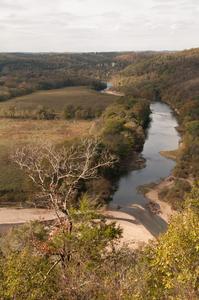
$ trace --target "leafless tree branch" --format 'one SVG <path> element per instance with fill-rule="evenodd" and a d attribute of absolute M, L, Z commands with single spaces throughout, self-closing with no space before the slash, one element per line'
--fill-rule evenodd
<path fill-rule="evenodd" d="M 45 144 L 23 147 L 16 150 L 12 157 L 12 158 L 17 165 L 26 172 L 29 177 L 39 188 L 41 196 L 47 199 L 49 205 L 55 209 L 57 213 L 61 210 L 63 212 L 67 215 L 68 213 L 68 207 L 75 193 L 78 189 L 81 182 L 96 178 L 99 176 L 99 170 L 112 166 L 116 160 L 116 158 L 106 150 L 102 149 L 100 146 L 99 140 L 94 138 L 88 138 L 81 141 L 82 142 L 68 147 L 57 148 L 49 144 Z"/>

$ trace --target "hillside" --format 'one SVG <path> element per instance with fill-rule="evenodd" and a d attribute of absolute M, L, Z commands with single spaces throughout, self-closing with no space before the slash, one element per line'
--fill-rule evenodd
<path fill-rule="evenodd" d="M 39 119 L 52 119 L 56 118 L 77 119 L 89 119 L 99 117 L 105 108 L 113 103 L 118 97 L 99 93 L 87 87 L 80 86 L 61 88 L 66 85 L 78 85 L 80 81 L 84 85 L 90 85 L 93 80 L 106 79 L 112 76 L 114 88 L 136 99 L 161 100 L 170 104 L 178 114 L 183 141 L 183 145 L 177 153 L 177 164 L 174 173 L 177 178 L 197 178 L 199 173 L 198 140 L 198 122 L 199 114 L 198 103 L 199 87 L 198 83 L 199 77 L 199 48 L 180 52 L 132 52 L 110 53 L 60 54 L 0 54 L 0 94 L 5 96 L 1 99 L 13 98 L 8 101 L 1 101 L 0 106 L 0 116 L 8 118 Z M 182 184 L 176 183 L 173 193 L 178 194 L 177 198 L 181 197 Z M 117 148 L 120 144 L 121 150 L 123 143 L 118 135 L 111 143 Z M 166 198 L 171 198 L 171 192 L 165 191 Z M 119 126 L 120 120 L 114 121 L 118 124 L 111 124 L 111 131 L 113 126 Z M 126 148 L 121 151 L 125 153 L 130 144 L 125 142 Z M 39 91 L 39 89 L 47 89 L 47 91 Z M 18 92 L 23 95 L 17 97 Z M 30 90 L 26 89 L 30 85 Z M 18 91 L 16 95 L 13 91 Z M 108 141 L 110 145 L 110 136 Z"/>
<path fill-rule="evenodd" d="M 154 56 L 154 52 L 120 52 L 100 53 L 95 52 L 91 53 L 41 53 L 37 54 L 29 53 L 0 53 L 0 102 L 15 97 L 31 93 L 37 90 L 45 90 L 71 86 L 88 85 L 92 85 L 93 81 L 107 81 L 108 78 L 122 70 L 133 61 L 137 61 L 142 58 Z"/>
<path fill-rule="evenodd" d="M 0 101 L 18 96 L 31 93 L 37 90 L 45 90 L 70 86 L 85 85 L 90 85 L 93 81 L 100 80 L 106 80 L 110 73 L 112 74 L 122 69 L 128 63 L 118 61 L 113 65 L 115 53 L 107 53 L 109 54 L 102 53 L 74 54 L 70 53 L 56 54 L 52 53 L 44 54 L 36 54 L 15 53 L 11 54 L 0 54 Z"/>
<path fill-rule="evenodd" d="M 130 65 L 113 78 L 114 86 L 117 89 L 132 95 L 146 98 L 152 100 L 161 100 L 171 105 L 178 114 L 180 125 L 180 129 L 183 134 L 184 147 L 180 154 L 178 164 L 176 169 L 177 175 L 183 177 L 192 176 L 197 177 L 199 174 L 198 140 L 199 100 L 199 48 L 179 52 L 158 54 L 151 58 L 147 58 Z"/>

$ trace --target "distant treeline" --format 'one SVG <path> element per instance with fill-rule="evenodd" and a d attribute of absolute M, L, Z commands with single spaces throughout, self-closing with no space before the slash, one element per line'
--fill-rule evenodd
<path fill-rule="evenodd" d="M 31 93 L 37 90 L 42 90 L 55 89 L 70 86 L 86 85 L 91 86 L 97 90 L 104 89 L 104 84 L 100 83 L 105 80 L 112 74 L 124 68 L 128 64 L 126 61 L 122 61 L 115 59 L 117 53 L 101 53 L 79 54 L 69 54 L 0 54 L 0 101 L 2 101 L 15 97 Z"/>
<path fill-rule="evenodd" d="M 13 79 L 10 81 L 6 78 L 0 78 L 0 101 L 4 101 L 12 98 L 29 94 L 39 90 L 49 90 L 75 86 L 87 86 L 98 91 L 105 89 L 107 87 L 106 83 L 96 79 L 94 81 L 92 78 L 80 77 L 76 76 L 72 77 L 72 76 L 68 78 L 63 75 L 57 74 L 47 75 L 44 80 L 43 76 L 39 77 L 34 80 L 30 79 L 30 81 L 17 82 L 17 79 Z"/>
<path fill-rule="evenodd" d="M 28 54 L 22 53 L 0 54 L 0 102 L 11 98 L 28 94 L 38 90 L 42 90 L 55 89 L 69 86 L 86 85 L 93 85 L 93 81 L 95 82 L 94 86 L 96 90 L 101 89 L 100 82 L 105 82 L 115 74 L 122 70 L 133 61 L 137 61 L 142 57 L 151 57 L 155 55 L 153 52 L 143 52 L 139 53 L 131 52 L 123 52 L 119 53 L 115 52 L 109 53 L 68 53 L 58 54 L 54 53 L 42 54 Z"/>

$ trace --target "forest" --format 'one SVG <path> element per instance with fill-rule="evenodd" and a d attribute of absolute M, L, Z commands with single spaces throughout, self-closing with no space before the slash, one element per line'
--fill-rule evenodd
<path fill-rule="evenodd" d="M 77 54 L 19 54 L 0 54 L 0 100 L 3 101 L 15 97 L 28 94 L 38 90 L 46 90 L 64 87 L 85 85 L 86 86 L 91 85 L 95 90 L 102 89 L 104 86 L 101 82 L 106 79 L 115 72 L 124 68 L 127 64 L 126 62 L 119 59 L 117 59 L 117 53 L 99 53 Z"/>
<path fill-rule="evenodd" d="M 199 249 L 199 100 L 199 48 L 178 52 L 135 52 L 40 54 L 28 54 L 20 53 L 0 54 L 0 159 L 1 163 L 0 186 L 0 206 L 10 208 L 49 208 L 57 214 L 53 221 L 36 221 L 17 226 L 0 235 L 0 300 L 63 300 L 105 299 L 132 300 L 163 300 L 169 299 L 178 300 L 199 299 L 199 269 L 198 265 Z M 159 198 L 170 205 L 175 212 L 169 222 L 167 230 L 150 241 L 133 248 L 121 243 L 123 231 L 115 219 L 105 215 L 104 210 L 114 191 L 117 179 L 139 160 L 147 135 L 147 130 L 150 123 L 150 104 L 157 101 L 165 102 L 173 108 L 179 123 L 178 131 L 182 140 L 179 148 L 167 154 L 175 158 L 176 164 L 172 175 L 174 179 L 173 183 L 159 192 Z M 105 89 L 107 81 L 113 83 L 112 94 L 100 92 Z M 115 90 L 122 95 L 114 94 Z"/>

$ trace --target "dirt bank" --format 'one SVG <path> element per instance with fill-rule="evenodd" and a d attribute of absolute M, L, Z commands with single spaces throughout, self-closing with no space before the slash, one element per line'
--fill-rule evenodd
<path fill-rule="evenodd" d="M 124 245 L 128 245 L 130 248 L 135 249 L 145 244 L 150 240 L 154 238 L 152 234 L 146 228 L 142 223 L 137 220 L 137 218 L 127 213 L 120 211 L 106 211 L 105 214 L 110 222 L 113 221 L 122 228 L 123 232 L 123 235 L 121 240 L 121 244 Z"/>
<path fill-rule="evenodd" d="M 144 244 L 148 243 L 149 240 L 154 239 L 159 236 L 162 232 L 166 231 L 170 218 L 176 213 L 171 207 L 168 203 L 161 201 L 158 196 L 159 191 L 163 188 L 171 185 L 170 177 L 168 177 L 159 184 L 149 190 L 145 195 L 148 200 L 148 204 L 144 207 L 137 205 L 137 204 L 127 208 L 127 209 L 121 207 L 120 210 L 106 211 L 105 214 L 109 220 L 114 221 L 123 229 L 123 233 L 122 244 L 126 244 L 134 249 Z"/>
<path fill-rule="evenodd" d="M 104 93 L 117 96 L 124 96 L 124 93 L 118 92 L 113 90 L 107 89 L 108 90 L 103 90 L 102 93 Z"/>
<path fill-rule="evenodd" d="M 135 207 L 135 205 L 129 208 L 127 212 L 122 211 L 118 210 L 112 211 L 105 211 L 104 213 L 107 218 L 109 222 L 114 221 L 123 229 L 123 236 L 121 240 L 121 244 L 126 244 L 130 247 L 134 249 L 144 244 L 148 243 L 148 241 L 157 237 L 159 233 L 167 229 L 167 224 L 171 216 L 175 213 L 168 204 L 159 200 L 158 195 L 158 191 L 165 186 L 172 184 L 166 179 L 154 188 L 149 191 L 146 195 L 149 200 L 154 202 L 158 205 L 159 209 L 159 213 L 152 213 L 149 206 L 143 207 Z M 0 208 L 0 233 L 3 233 L 9 230 L 11 227 L 23 224 L 26 222 L 38 220 L 41 221 L 48 221 L 56 219 L 56 215 L 53 210 L 32 208 L 33 209 Z"/>
<path fill-rule="evenodd" d="M 132 248 L 136 248 L 140 245 L 147 243 L 153 236 L 135 217 L 126 213 L 118 211 L 105 211 L 104 214 L 106 215 L 109 222 L 114 221 L 123 229 L 123 236 L 121 240 L 121 244 L 128 244 Z M 0 233 L 5 233 L 11 228 L 15 226 L 21 225 L 27 222 L 36 220 L 43 221 L 50 221 L 56 219 L 56 215 L 54 211 L 46 209 L 38 209 L 34 208 L 28 209 L 0 208 Z"/>
<path fill-rule="evenodd" d="M 171 175 L 163 180 L 158 184 L 147 192 L 146 195 L 145 195 L 148 200 L 149 198 L 149 203 L 153 203 L 157 205 L 158 207 L 158 214 L 168 223 L 171 217 L 175 214 L 176 214 L 176 210 L 175 212 L 168 203 L 160 200 L 158 195 L 161 190 L 166 187 L 170 187 L 172 185 L 173 181 L 171 179 Z"/>
<path fill-rule="evenodd" d="M 9 230 L 11 227 L 23 224 L 26 222 L 38 220 L 41 221 L 50 221 L 56 219 L 56 215 L 54 211 L 53 210 L 43 209 L 37 209 L 33 208 L 29 209 L 6 208 L 0 208 L 0 233 L 3 233 Z"/>

